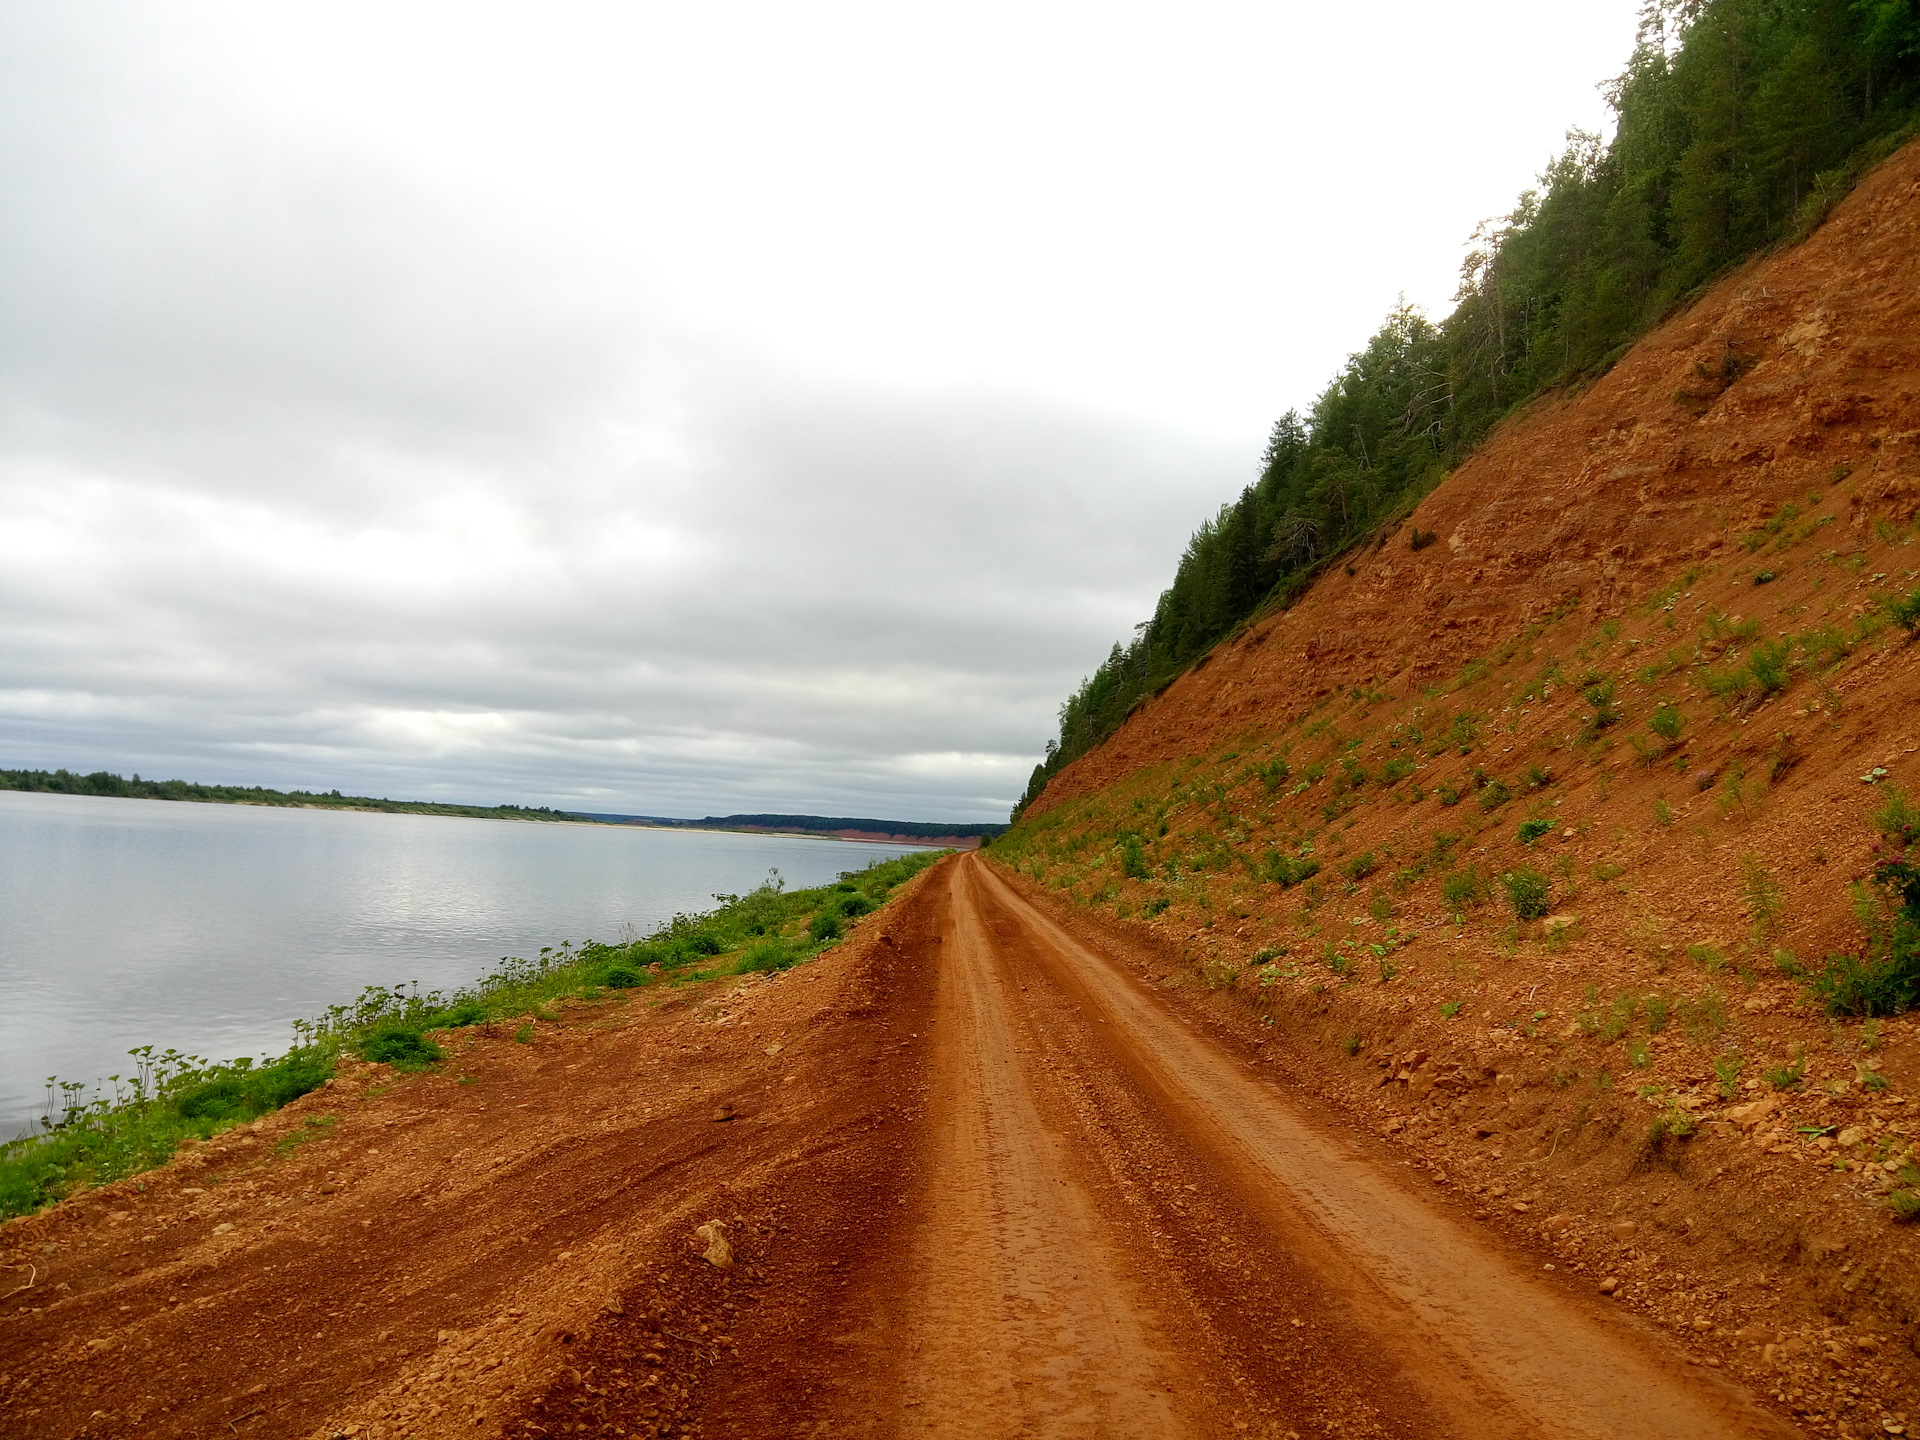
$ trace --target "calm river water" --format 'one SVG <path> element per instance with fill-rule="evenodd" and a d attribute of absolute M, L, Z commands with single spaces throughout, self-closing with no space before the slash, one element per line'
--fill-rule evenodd
<path fill-rule="evenodd" d="M 128 1070 L 127 1049 L 146 1043 L 213 1058 L 277 1053 L 291 1042 L 290 1022 L 352 999 L 367 985 L 418 981 L 424 991 L 471 982 L 504 955 L 529 955 L 565 940 L 616 940 L 623 924 L 645 933 L 677 912 L 709 909 L 713 893 L 745 893 L 777 868 L 791 889 L 821 884 L 904 848 L 793 837 L 182 803 L 0 792 L 0 1139 L 19 1134 L 41 1112 L 47 1075 L 89 1082 Z"/>

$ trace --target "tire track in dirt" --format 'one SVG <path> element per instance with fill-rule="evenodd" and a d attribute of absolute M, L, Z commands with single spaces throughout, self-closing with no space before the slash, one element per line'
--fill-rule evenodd
<path fill-rule="evenodd" d="M 919 1254 L 965 1240 L 965 1261 L 903 1275 L 946 1338 L 900 1364 L 902 1393 L 971 1394 L 976 1418 L 1020 1375 L 1020 1403 L 991 1422 L 934 1434 L 1183 1434 L 1176 1424 L 1103 1424 L 1075 1408 L 1076 1398 L 1098 1389 L 1100 1363 L 1178 1377 L 1182 1397 L 1214 1433 L 1392 1433 L 1486 1437 L 1640 1437 L 1645 1440 L 1796 1433 L 1595 1299 L 1576 1296 L 1388 1179 L 1354 1148 L 1311 1127 L 1275 1088 L 1193 1030 L 1169 1003 L 1026 903 L 982 862 L 971 857 L 948 871 L 953 894 L 943 991 L 948 1069 L 1003 1078 L 957 1091 L 960 1116 L 931 1139 L 940 1200 Z M 1149 1345 L 1131 1316 L 1073 1367 L 1053 1373 L 1023 1354 L 1016 1368 L 994 1370 L 1009 1331 L 978 1281 L 971 1311 L 954 1300 L 956 1275 L 1010 1252 L 1035 1233 L 1064 1248 L 1023 1278 L 1083 1329 L 1097 1325 L 1065 1277 L 1113 1276 L 1105 1301 L 1187 1312 Z M 985 1186 L 970 1181 L 968 1104 L 1016 1128 L 1045 1113 L 1055 1135 L 1029 1144 L 1020 1165 L 1054 1165 L 1054 1196 L 1034 1174 Z M 1037 1066 L 1026 1037 L 1049 1041 L 1055 1064 Z M 1316 1370 L 1357 1382 L 1344 1400 Z M 1249 1255 L 1222 1262 L 1219 1236 Z M 1057 1427 L 1035 1422 L 1048 1414 L 1081 1418 Z M 1077 1217 L 1104 1213 L 1104 1227 Z"/>
<path fill-rule="evenodd" d="M 937 1054 L 927 1210 L 934 1220 L 923 1228 L 909 1263 L 916 1299 L 905 1328 L 901 1431 L 933 1436 L 1014 1435 L 1190 1435 L 1204 1432 L 1175 1405 L 1176 1393 L 1192 1394 L 1191 1378 L 1147 1317 L 1153 1305 L 1125 1252 L 1125 1237 L 1106 1224 L 1070 1157 L 1067 1138 L 1046 1124 L 1030 1058 L 1037 1048 L 1032 1024 L 1009 1001 L 1013 982 L 976 910 L 975 888 L 955 869 L 936 1024 L 946 1041 Z"/>

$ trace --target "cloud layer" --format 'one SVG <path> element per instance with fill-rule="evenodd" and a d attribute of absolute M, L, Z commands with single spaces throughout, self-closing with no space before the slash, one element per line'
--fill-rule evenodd
<path fill-rule="evenodd" d="M 1146 613 L 1194 524 L 1246 481 L 1272 413 L 1303 399 L 1392 298 L 1381 223 L 1338 234 L 1339 194 L 1263 193 L 1250 156 L 1331 176 L 1297 54 L 1287 81 L 1247 54 L 1249 39 L 1336 48 L 1341 40 L 1230 7 L 1194 13 L 1177 34 L 1151 11 L 992 8 L 906 20 L 895 7 L 673 10 L 523 9 L 202 6 L 0 9 L 0 649 L 0 765 L 64 765 L 400 795 L 696 814 L 739 808 L 997 819 L 1020 789 L 1065 691 Z M 1349 125 L 1347 166 L 1377 166 L 1389 133 Z"/>

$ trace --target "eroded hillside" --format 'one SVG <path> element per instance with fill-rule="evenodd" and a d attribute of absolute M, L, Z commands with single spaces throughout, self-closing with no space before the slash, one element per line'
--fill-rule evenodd
<path fill-rule="evenodd" d="M 1920 1319 L 1920 1244 L 1898 1213 L 1920 1209 L 1912 1095 L 1920 1086 L 1920 1027 L 1912 1016 L 1831 1014 L 1817 983 L 1830 954 L 1868 951 L 1858 897 L 1890 899 L 1869 872 L 1914 839 L 1899 795 L 1920 795 L 1920 653 L 1909 623 L 1920 578 L 1920 148 L 1910 146 L 1870 176 L 1809 241 L 1745 268 L 1647 339 L 1586 393 L 1544 403 L 1502 429 L 1401 526 L 1139 708 L 1109 742 L 1061 772 L 991 856 L 1109 923 L 1228 1026 L 1271 1037 L 1276 1052 L 1396 1139 L 1440 1183 L 1468 1187 L 1498 1222 L 1528 1231 L 1616 1298 L 1686 1333 L 1819 1429 L 1905 1433 Z"/>

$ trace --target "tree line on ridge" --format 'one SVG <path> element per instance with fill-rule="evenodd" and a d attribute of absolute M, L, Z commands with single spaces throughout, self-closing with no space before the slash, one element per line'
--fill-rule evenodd
<path fill-rule="evenodd" d="M 1547 390 L 1598 377 L 1640 337 L 1729 268 L 1768 246 L 1808 235 L 1865 171 L 1913 134 L 1920 105 L 1920 0 L 1649 0 L 1627 68 L 1607 89 L 1617 126 L 1610 142 L 1579 130 L 1510 214 L 1482 225 L 1463 267 L 1454 311 L 1437 323 L 1402 303 L 1303 414 L 1290 411 L 1274 425 L 1257 480 L 1195 532 L 1155 610 L 1060 707 L 1060 728 L 1013 813 L 1016 819 L 1057 771 L 1110 736 L 1139 701 L 1158 691 L 1250 617 L 1295 595 L 1330 562 L 1400 519 L 1512 409 Z M 1734 373 L 1703 376 L 1709 387 L 1735 379 L 1740 357 L 1728 355 Z"/>

